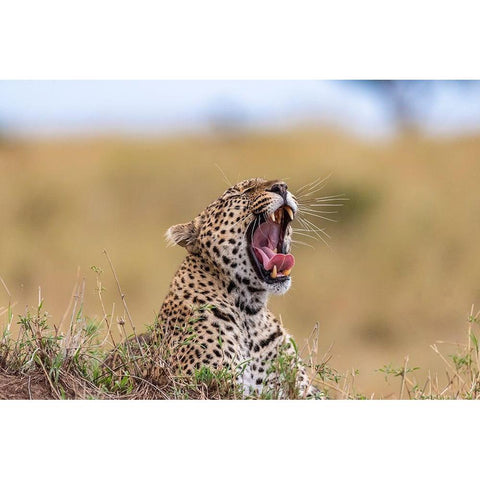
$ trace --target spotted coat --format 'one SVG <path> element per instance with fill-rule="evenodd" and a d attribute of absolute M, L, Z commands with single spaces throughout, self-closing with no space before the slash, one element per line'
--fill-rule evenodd
<path fill-rule="evenodd" d="M 244 181 L 230 188 L 221 196 L 190 222 L 172 227 L 166 232 L 170 243 L 186 247 L 187 255 L 174 277 L 159 314 L 159 327 L 167 340 L 174 364 L 187 375 L 205 366 L 214 369 L 229 367 L 237 369 L 239 382 L 243 385 L 245 394 L 273 386 L 277 379 L 268 369 L 283 347 L 290 354 L 294 353 L 290 338 L 280 321 L 268 310 L 267 304 L 270 294 L 283 294 L 289 289 L 291 282 L 290 273 L 271 279 L 271 272 L 264 272 L 256 263 L 251 250 L 251 241 L 255 224 L 286 207 L 290 208 L 293 217 L 297 210 L 297 204 L 284 183 L 256 178 Z M 306 394 L 314 391 L 303 367 L 299 362 L 297 379 L 300 392 Z M 282 248 L 286 254 L 290 249 L 292 229 L 287 218 Z"/>

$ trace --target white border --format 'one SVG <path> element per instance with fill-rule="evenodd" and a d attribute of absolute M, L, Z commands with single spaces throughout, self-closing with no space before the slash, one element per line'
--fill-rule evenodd
<path fill-rule="evenodd" d="M 477 62 L 479 38 L 477 7 L 474 1 L 458 0 L 454 3 L 441 1 L 424 1 L 345 0 L 336 2 L 298 0 L 294 2 L 263 0 L 246 0 L 239 2 L 220 0 L 178 0 L 174 2 L 139 0 L 134 2 L 122 0 L 42 0 L 17 0 L 2 4 L 0 15 L 0 78 L 117 79 L 157 78 L 170 79 L 299 79 L 423 78 L 448 79 L 478 78 L 480 70 Z"/>
<path fill-rule="evenodd" d="M 333 475 L 337 478 L 466 478 L 472 475 L 478 451 L 477 442 L 469 442 L 465 435 L 475 424 L 474 420 L 478 414 L 478 403 L 465 401 L 289 401 L 133 401 L 129 402 L 115 401 L 94 402 L 90 401 L 13 401 L 0 403 L 2 422 L 8 418 L 8 430 L 3 427 L 0 443 L 4 465 L 12 466 L 17 478 L 150 478 L 153 474 L 155 478 L 313 478 Z M 454 429 L 448 424 L 454 420 Z"/>

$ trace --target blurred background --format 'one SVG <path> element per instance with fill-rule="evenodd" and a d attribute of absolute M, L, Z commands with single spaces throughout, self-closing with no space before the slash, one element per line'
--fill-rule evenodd
<path fill-rule="evenodd" d="M 188 221 L 227 188 L 225 177 L 233 183 L 249 177 L 284 178 L 293 192 L 316 179 L 331 175 L 320 195 L 343 194 L 350 200 L 328 221 L 312 217 L 312 221 L 329 233 L 328 244 L 298 236 L 311 245 L 296 245 L 292 288 L 286 296 L 272 299 L 271 305 L 301 346 L 318 321 L 320 354 L 330 350 L 330 365 L 341 372 L 358 368 L 357 389 L 368 396 L 398 393 L 398 385 L 388 384 L 378 369 L 389 363 L 401 367 L 407 354 L 410 366 L 420 366 L 415 376 L 422 382 L 430 371 L 443 375 L 444 365 L 428 346 L 439 340 L 447 341 L 445 356 L 466 338 L 466 319 L 473 303 L 480 309 L 480 82 L 466 81 L 0 81 L 0 273 L 11 294 L 17 314 L 37 303 L 39 285 L 52 323 L 58 326 L 69 304 L 75 284 L 85 278 L 85 314 L 101 320 L 103 311 L 97 296 L 95 266 L 100 268 L 107 311 L 115 304 L 114 317 L 124 314 L 103 249 L 109 252 L 138 331 L 153 321 L 176 269 L 186 253 L 180 248 L 167 248 L 162 234 L 172 224 Z M 9 303 L 6 289 L 0 287 L 0 311 Z"/>

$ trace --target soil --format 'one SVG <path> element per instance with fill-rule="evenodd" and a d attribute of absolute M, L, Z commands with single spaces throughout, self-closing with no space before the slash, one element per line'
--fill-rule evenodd
<path fill-rule="evenodd" d="M 32 375 L 14 375 L 5 373 L 0 371 L 0 400 L 42 399 L 51 399 L 55 398 L 52 394 L 50 386 L 44 376 L 38 374 Z"/>

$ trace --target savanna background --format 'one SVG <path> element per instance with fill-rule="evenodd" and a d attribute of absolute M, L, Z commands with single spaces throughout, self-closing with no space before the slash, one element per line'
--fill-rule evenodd
<path fill-rule="evenodd" d="M 314 180 L 329 177 L 319 195 L 344 194 L 349 200 L 327 220 L 310 216 L 310 220 L 328 233 L 327 243 L 299 235 L 293 251 L 296 258 L 292 287 L 286 296 L 271 299 L 271 309 L 280 316 L 301 347 L 318 321 L 320 357 L 326 353 L 330 366 L 341 372 L 354 372 L 356 389 L 367 397 L 398 398 L 399 384 L 394 378 L 385 379 L 385 366 L 404 366 L 406 356 L 419 385 L 436 375 L 444 377 L 458 344 L 467 342 L 467 319 L 473 304 L 480 308 L 480 191 L 480 85 L 476 82 L 325 81 L 223 82 L 195 81 L 103 82 L 4 81 L 0 83 L 0 275 L 6 285 L 0 289 L 0 322 L 5 323 L 8 301 L 12 299 L 17 314 L 37 304 L 39 286 L 52 325 L 61 325 L 72 298 L 72 290 L 85 280 L 83 312 L 91 318 L 103 318 L 97 290 L 99 274 L 114 328 L 126 316 L 104 250 L 113 262 L 135 326 L 139 332 L 152 322 L 185 251 L 178 247 L 167 248 L 163 235 L 170 225 L 190 220 L 228 186 L 248 177 L 284 178 L 293 192 Z M 441 349 L 443 358 L 429 347 L 434 343 Z"/>

